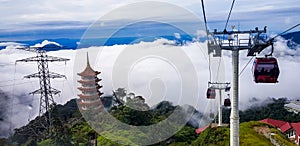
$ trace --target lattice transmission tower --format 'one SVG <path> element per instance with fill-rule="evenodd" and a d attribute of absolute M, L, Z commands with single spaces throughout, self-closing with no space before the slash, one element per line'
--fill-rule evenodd
<path fill-rule="evenodd" d="M 71 59 L 62 58 L 58 57 L 48 56 L 45 49 L 50 48 L 52 49 L 60 46 L 55 46 L 51 44 L 42 47 L 41 47 L 18 48 L 18 49 L 27 51 L 34 52 L 38 55 L 37 56 L 31 57 L 25 59 L 17 60 L 16 63 L 19 62 L 37 62 L 38 66 L 38 72 L 30 75 L 24 76 L 24 78 L 39 78 L 40 88 L 30 93 L 31 94 L 40 94 L 39 115 L 39 117 L 34 121 L 38 121 L 33 123 L 35 127 L 40 128 L 44 128 L 42 129 L 48 130 L 50 129 L 52 125 L 51 114 L 50 110 L 57 104 L 54 100 L 53 96 L 59 93 L 60 93 L 60 91 L 52 87 L 51 86 L 50 79 L 59 78 L 66 78 L 66 76 L 51 72 L 49 70 L 48 62 L 65 62 L 70 60 Z M 28 134 L 32 135 L 41 136 L 41 134 L 31 130 L 26 129 L 28 130 L 23 129 L 23 134 L 28 135 Z M 20 133 L 21 132 L 22 134 L 22 130 L 18 132 Z M 24 134 L 24 131 L 28 131 L 26 132 Z"/>

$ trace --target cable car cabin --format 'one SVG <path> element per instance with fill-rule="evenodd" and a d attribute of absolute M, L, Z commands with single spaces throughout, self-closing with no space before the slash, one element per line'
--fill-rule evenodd
<path fill-rule="evenodd" d="M 226 107 L 230 107 L 231 106 L 231 102 L 229 98 L 228 98 L 224 100 L 224 106 Z"/>
<path fill-rule="evenodd" d="M 257 83 L 276 83 L 279 81 L 277 80 L 280 72 L 279 69 L 278 64 L 276 59 L 272 57 L 267 57 L 269 58 L 256 58 L 253 65 L 254 75 L 254 81 Z"/>
<path fill-rule="evenodd" d="M 210 113 L 209 117 L 211 118 L 209 119 L 214 119 L 215 117 L 214 113 Z"/>
<path fill-rule="evenodd" d="M 207 89 L 207 93 L 206 96 L 207 94 L 207 99 L 215 99 L 216 94 L 215 89 L 214 89 L 210 87 L 210 88 Z"/>

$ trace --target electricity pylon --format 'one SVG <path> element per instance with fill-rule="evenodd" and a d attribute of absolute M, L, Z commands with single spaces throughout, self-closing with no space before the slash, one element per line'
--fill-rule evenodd
<path fill-rule="evenodd" d="M 59 93 L 60 93 L 60 91 L 56 89 L 51 87 L 50 80 L 50 79 L 59 78 L 67 78 L 63 75 L 57 74 L 58 73 L 50 72 L 49 69 L 48 62 L 60 62 L 64 61 L 65 63 L 71 59 L 49 56 L 46 53 L 45 47 L 46 48 L 53 48 L 53 45 L 47 45 L 43 47 L 18 48 L 18 49 L 27 51 L 34 52 L 38 55 L 37 56 L 31 57 L 25 59 L 17 60 L 16 63 L 19 62 L 37 62 L 38 66 L 38 72 L 30 75 L 24 76 L 24 78 L 39 78 L 40 88 L 30 93 L 31 94 L 40 94 L 39 116 L 37 119 L 39 121 L 34 123 L 34 125 L 39 128 L 42 128 L 49 131 L 52 125 L 51 115 L 51 111 L 50 111 L 55 105 L 56 104 L 53 98 L 53 96 Z M 31 132 L 30 131 L 30 135 L 42 136 L 41 133 Z"/>

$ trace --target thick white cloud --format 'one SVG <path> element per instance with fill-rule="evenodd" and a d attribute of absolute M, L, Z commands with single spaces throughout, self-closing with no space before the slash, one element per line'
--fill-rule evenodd
<path fill-rule="evenodd" d="M 24 44 L 13 42 L 0 42 L 0 46 L 6 47 L 7 46 L 11 46 L 24 45 Z"/>
<path fill-rule="evenodd" d="M 67 64 L 56 62 L 48 64 L 51 71 L 67 75 L 67 80 L 62 79 L 52 80 L 51 85 L 56 88 L 62 91 L 61 96 L 55 97 L 55 101 L 59 103 L 64 103 L 73 98 L 77 98 L 77 93 L 79 92 L 76 88 L 79 86 L 76 81 L 80 78 L 73 72 L 74 68 L 78 68 L 78 72 L 83 70 L 86 64 L 86 57 L 78 58 L 80 63 L 78 64 L 74 64 L 76 53 L 83 52 L 84 56 L 87 51 L 90 53 L 90 57 L 91 63 L 95 70 L 98 70 L 102 72 L 99 77 L 103 79 L 100 84 L 104 86 L 102 90 L 106 95 L 111 95 L 111 91 L 113 90 L 112 81 L 112 74 L 114 63 L 119 56 L 118 56 L 126 47 L 130 47 L 148 49 L 153 47 L 159 49 L 163 48 L 168 49 L 183 49 L 190 58 L 194 65 L 199 79 L 194 79 L 199 82 L 200 88 L 198 101 L 192 100 L 190 95 L 197 94 L 192 92 L 186 97 L 179 98 L 181 87 L 180 73 L 178 73 L 172 64 L 158 58 L 145 59 L 135 64 L 129 74 L 130 88 L 128 91 L 144 96 L 149 104 L 154 105 L 163 100 L 168 100 L 173 102 L 176 104 L 189 104 L 198 107 L 205 107 L 207 102 L 204 95 L 207 83 L 208 74 L 207 67 L 207 61 L 200 49 L 198 43 L 193 43 L 186 46 L 175 46 L 173 41 L 169 41 L 161 39 L 154 42 L 142 42 L 138 44 L 130 45 L 120 45 L 100 47 L 91 47 L 87 49 L 75 50 L 64 50 L 48 52 L 48 55 L 62 57 L 72 59 Z M 11 119 L 13 123 L 13 127 L 18 127 L 28 122 L 27 119 L 33 119 L 38 113 L 39 96 L 29 96 L 26 94 L 39 88 L 38 79 L 23 79 L 23 76 L 36 72 L 37 72 L 37 64 L 21 62 L 15 66 L 14 62 L 19 59 L 35 56 L 35 54 L 30 52 L 22 51 L 14 49 L 14 46 L 10 46 L 0 51 L 0 64 L 4 64 L 0 69 L 1 75 L 0 82 L 1 89 L 10 95 L 15 106 L 10 106 L 14 111 Z M 101 50 L 101 54 L 93 53 L 93 49 L 95 51 Z M 184 67 L 184 61 L 179 65 Z M 91 61 L 98 57 L 96 62 Z M 31 104 L 33 108 L 28 108 Z M 76 75 L 74 79 L 72 75 Z"/>
<path fill-rule="evenodd" d="M 30 47 L 44 47 L 46 45 L 51 44 L 55 45 L 59 47 L 63 47 L 61 45 L 55 42 L 50 41 L 46 40 L 45 40 L 41 43 L 39 43 L 32 46 Z"/>
<path fill-rule="evenodd" d="M 77 75 L 73 77 L 75 67 L 82 71 L 86 63 L 86 57 L 75 59 L 79 59 L 80 64 L 73 64 L 78 50 L 84 53 L 83 57 L 87 51 L 90 52 L 90 58 L 95 61 L 91 63 L 94 69 L 102 72 L 99 77 L 103 79 L 100 84 L 104 86 L 102 90 L 106 95 L 110 95 L 113 89 L 112 82 L 112 74 L 114 63 L 117 59 L 119 54 L 127 47 L 133 47 L 146 49 L 151 47 L 177 49 L 183 49 L 192 62 L 197 72 L 199 87 L 199 97 L 196 101 L 185 96 L 181 101 L 176 97 L 179 93 L 181 83 L 178 74 L 172 65 L 158 58 L 145 59 L 134 64 L 128 77 L 130 84 L 129 92 L 134 92 L 138 95 L 144 96 L 149 104 L 153 105 L 163 100 L 168 100 L 172 101 L 176 104 L 189 104 L 194 106 L 198 109 L 207 113 L 211 111 L 216 111 L 217 101 L 208 101 L 205 96 L 207 85 L 209 79 L 208 62 L 205 50 L 205 44 L 201 43 L 190 43 L 184 46 L 174 46 L 172 41 L 162 40 L 158 40 L 154 42 L 142 42 L 138 44 L 128 45 L 120 45 L 100 47 L 92 47 L 87 49 L 75 50 L 64 50 L 48 52 L 48 55 L 62 57 L 72 59 L 66 64 L 58 62 L 53 63 L 49 63 L 50 71 L 67 75 L 67 80 L 61 79 L 52 80 L 52 86 L 62 91 L 61 96 L 55 98 L 56 102 L 60 103 L 64 103 L 70 99 L 77 98 L 77 85 L 76 80 L 80 78 Z M 39 96 L 26 96 L 29 92 L 38 88 L 38 80 L 30 79 L 23 79 L 23 76 L 37 71 L 36 63 L 19 63 L 15 66 L 14 64 L 17 59 L 22 59 L 28 57 L 35 56 L 35 54 L 14 49 L 14 46 L 8 46 L 6 49 L 0 50 L 0 70 L 1 74 L 0 81 L 0 85 L 1 89 L 13 97 L 13 114 L 11 118 L 14 127 L 18 127 L 26 123 L 26 119 L 32 119 L 38 113 Z M 297 77 L 300 73 L 300 57 L 299 46 L 297 50 L 292 50 L 287 47 L 285 40 L 280 38 L 275 44 L 275 55 L 278 59 L 281 71 L 278 84 L 254 84 L 251 69 L 252 63 L 248 66 L 240 77 L 240 91 L 241 109 L 249 108 L 249 101 L 254 97 L 262 101 L 271 97 L 279 98 L 282 97 L 288 97 L 292 99 L 300 99 L 299 94 L 300 78 Z M 231 55 L 229 51 L 223 51 L 223 59 L 225 72 L 219 72 L 226 77 L 222 81 L 231 81 Z M 246 57 L 247 50 L 240 53 L 240 71 L 250 58 Z M 151 90 L 160 93 L 152 95 Z M 33 107 L 31 111 L 30 104 Z M 161 98 L 156 96 L 162 95 Z"/>
<path fill-rule="evenodd" d="M 39 0 L 34 2 L 25 0 L 12 1 L 6 0 L 0 0 L 0 32 L 10 34 L 10 32 L 28 30 L 79 28 L 84 28 L 93 22 L 104 16 L 116 8 L 140 1 L 136 0 L 116 1 L 118 0 L 100 0 L 102 1 L 88 0 L 83 1 L 77 0 L 66 0 L 62 1 L 54 0 Z M 196 105 L 196 107 L 202 111 L 216 110 L 216 101 L 206 101 L 205 94 L 209 77 L 208 66 L 208 60 L 205 56 L 206 52 L 198 47 L 206 45 L 195 43 L 191 43 L 181 47 L 190 58 L 197 72 L 199 85 L 200 85 L 198 102 L 187 98 L 181 103 L 175 96 L 180 93 L 180 78 L 176 75 L 176 71 L 165 62 L 158 59 L 149 59 L 142 62 L 138 63 L 132 68 L 132 72 L 129 77 L 131 82 L 130 91 L 145 96 L 147 102 L 152 105 L 162 100 L 170 100 L 175 103 Z M 19 63 L 15 65 L 16 60 L 36 55 L 29 52 L 19 51 L 14 49 L 19 43 L 10 42 L 8 43 L 0 43 L 0 46 L 8 46 L 6 49 L 0 50 L 0 88 L 12 97 L 12 103 L 9 108 L 13 107 L 11 119 L 14 128 L 25 124 L 27 119 L 31 119 L 37 116 L 39 100 L 39 96 L 27 96 L 28 93 L 38 88 L 38 80 L 25 80 L 22 76 L 37 72 L 37 63 Z M 280 37 L 275 45 L 275 51 L 274 55 L 278 58 L 281 72 L 278 84 L 254 84 L 250 64 L 240 77 L 240 92 L 241 106 L 243 109 L 249 107 L 249 100 L 253 97 L 263 100 L 269 97 L 287 97 L 295 99 L 300 98 L 298 88 L 300 84 L 300 78 L 296 77 L 300 74 L 300 49 L 292 50 L 286 46 L 285 40 Z M 248 0 L 236 1 L 229 26 L 234 25 L 241 29 L 252 29 L 257 26 L 262 27 L 266 25 L 270 31 L 281 31 L 295 24 L 300 18 L 298 14 L 299 10 L 299 0 L 291 0 L 287 1 L 279 0 L 272 1 Z M 48 53 L 50 55 L 63 57 L 71 59 L 67 64 L 57 62 L 48 64 L 52 71 L 67 75 L 67 80 L 62 79 L 52 80 L 53 87 L 62 91 L 61 96 L 54 99 L 59 103 L 64 103 L 72 98 L 76 98 L 78 84 L 73 79 L 73 67 L 84 68 L 85 58 L 82 58 L 82 63 L 78 64 L 73 63 L 77 52 L 73 50 L 62 50 Z M 92 47 L 87 50 L 102 50 L 102 59 L 96 61 L 94 66 L 96 70 L 102 71 L 101 75 L 104 94 L 111 94 L 112 87 L 111 83 L 113 64 L 122 50 L 129 45 L 114 45 L 116 46 Z M 211 29 L 216 28 L 222 31 L 232 1 L 206 0 L 205 3 L 208 22 Z M 113 13 L 114 17 L 108 17 L 106 18 L 114 22 L 124 19 L 137 19 L 132 13 L 140 14 L 142 13 L 157 20 L 171 16 L 174 18 L 181 15 L 180 11 L 176 11 L 175 7 L 170 7 L 171 9 L 166 9 L 149 14 L 143 11 L 137 12 L 131 9 Z M 181 0 L 161 0 L 158 2 L 167 2 L 185 8 L 198 15 L 202 21 L 202 13 L 200 1 L 198 0 L 186 2 Z M 151 43 L 145 43 L 135 44 L 134 47 L 146 48 L 155 46 L 158 47 L 169 47 L 173 49 L 178 49 L 178 46 L 169 45 L 173 42 L 163 40 L 159 40 Z M 225 66 L 220 68 L 226 71 L 219 74 L 225 75 L 224 81 L 230 81 L 231 75 L 230 52 L 223 51 L 224 55 L 223 60 Z M 246 57 L 246 52 L 241 52 L 240 63 L 240 69 L 250 59 Z M 113 23 L 102 22 L 100 26 L 110 28 Z M 218 57 L 212 60 L 215 67 L 218 62 Z M 203 36 L 204 31 L 198 31 L 196 36 Z M 149 89 L 162 94 L 152 94 Z M 50 42 L 46 41 L 38 45 L 42 46 Z M 216 73 L 212 73 L 214 78 L 219 78 Z M 90 56 L 97 57 L 95 53 Z M 165 14 L 165 16 L 160 16 L 160 14 Z M 216 71 L 216 67 L 211 68 Z M 153 88 L 155 84 L 158 88 Z M 181 16 L 177 18 L 186 18 Z M 164 97 L 156 97 L 161 95 Z"/>

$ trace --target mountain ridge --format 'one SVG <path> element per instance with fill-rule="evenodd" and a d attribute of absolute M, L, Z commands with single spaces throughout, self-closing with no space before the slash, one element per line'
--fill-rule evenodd
<path fill-rule="evenodd" d="M 97 134 L 87 123 L 82 117 L 77 108 L 76 100 L 72 99 L 64 105 L 57 105 L 52 112 L 52 116 L 54 120 L 54 127 L 51 135 L 45 138 L 36 139 L 36 137 L 27 136 L 15 134 L 9 140 L 1 139 L 0 144 L 6 142 L 12 141 L 17 145 L 71 145 L 91 145 L 92 141 L 97 141 L 98 145 L 110 145 L 114 146 L 121 145 L 109 140 L 102 136 Z M 199 135 L 195 133 L 196 128 L 188 123 L 181 130 L 171 137 L 154 145 L 203 145 L 203 141 L 210 142 L 212 144 L 228 143 L 228 134 L 229 126 L 219 129 L 209 128 Z M 123 106 L 113 108 L 114 112 L 111 114 L 116 117 L 121 121 L 128 122 L 135 125 L 151 124 L 151 121 L 158 122 L 168 117 L 177 106 L 172 105 L 169 101 L 165 101 L 158 104 L 155 109 L 151 109 L 150 112 L 144 113 L 135 111 L 129 107 Z M 295 113 L 283 112 L 283 114 L 276 117 L 276 113 L 284 110 L 284 104 L 288 102 L 287 98 L 281 98 L 279 99 L 272 99 L 273 102 L 258 108 L 258 107 L 251 108 L 245 111 L 241 111 L 240 115 L 241 119 L 241 132 L 249 131 L 249 121 L 258 121 L 255 119 L 261 119 L 265 117 L 272 117 L 276 119 L 283 119 L 291 121 L 300 121 L 300 115 Z M 248 145 L 252 143 L 251 139 L 248 137 L 255 137 L 266 140 L 263 135 L 256 131 L 253 132 L 253 127 L 250 126 L 252 133 L 247 137 L 241 136 L 242 145 Z M 129 135 L 128 139 L 123 139 L 129 144 L 135 145 L 129 138 L 132 137 L 142 140 L 143 135 Z M 225 124 L 226 122 L 226 117 L 230 117 L 224 112 L 223 115 Z M 261 116 L 253 115 L 254 112 L 263 115 Z M 218 133 L 213 132 L 211 133 L 209 129 L 212 129 Z M 257 122 L 253 125 L 262 125 Z M 248 129 L 243 128 L 243 123 Z M 213 135 L 215 135 L 215 140 L 212 139 Z M 284 116 L 291 117 L 290 120 Z M 30 122 L 27 126 L 30 128 Z M 279 139 L 285 139 L 283 136 Z M 150 121 L 146 120 L 148 117 Z M 136 115 L 134 116 L 128 116 L 130 115 Z M 249 114 L 254 116 L 249 116 Z"/>

